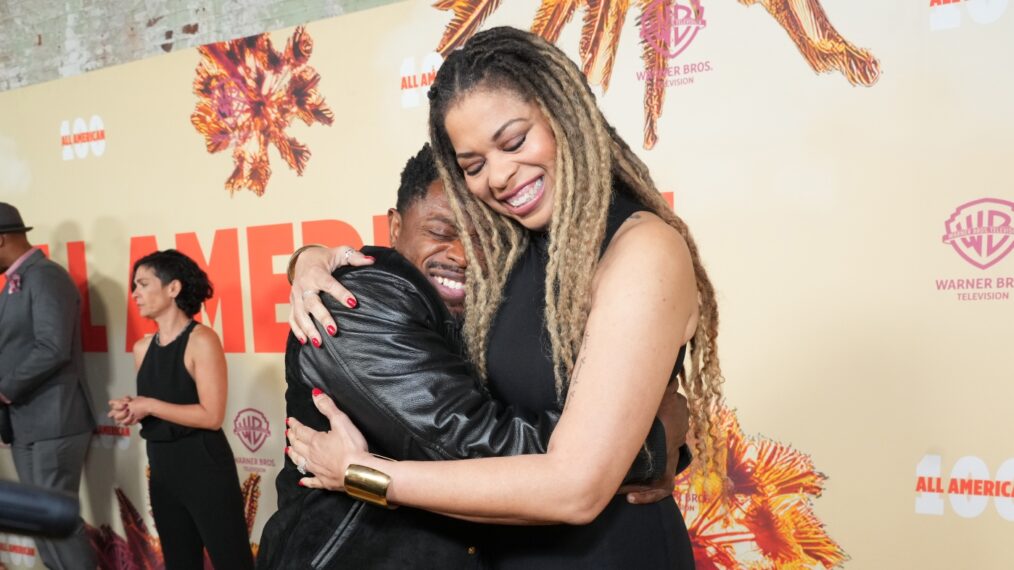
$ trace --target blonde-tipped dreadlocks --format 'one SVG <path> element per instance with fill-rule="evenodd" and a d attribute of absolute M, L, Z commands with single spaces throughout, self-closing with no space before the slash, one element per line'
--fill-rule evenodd
<path fill-rule="evenodd" d="M 465 335 L 468 353 L 481 375 L 485 376 L 488 333 L 498 308 L 508 274 L 527 244 L 527 230 L 508 218 L 502 217 L 468 192 L 444 124 L 447 111 L 464 94 L 479 89 L 506 89 L 539 106 L 552 128 L 557 146 L 554 210 L 551 221 L 546 282 L 545 319 L 550 336 L 558 398 L 562 400 L 581 344 L 588 315 L 591 284 L 599 259 L 613 187 L 630 192 L 641 203 L 681 233 L 690 249 L 699 293 L 699 323 L 690 347 L 690 372 L 683 371 L 678 378 L 688 398 L 697 454 L 706 460 L 710 469 L 716 466 L 713 445 L 718 436 L 711 420 L 721 398 L 722 379 L 716 347 L 718 314 L 713 287 L 699 259 L 697 248 L 687 226 L 668 206 L 655 187 L 647 169 L 604 118 L 582 72 L 562 51 L 532 33 L 501 26 L 474 35 L 461 50 L 453 51 L 441 67 L 429 91 L 431 141 L 449 200 L 460 226 L 474 228 L 474 238 L 467 232 L 461 232 L 468 260 Z"/>

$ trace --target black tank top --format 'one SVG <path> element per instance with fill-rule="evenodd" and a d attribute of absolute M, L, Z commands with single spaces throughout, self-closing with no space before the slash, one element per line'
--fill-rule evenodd
<path fill-rule="evenodd" d="M 505 287 L 504 298 L 490 331 L 487 364 L 490 387 L 498 399 L 532 413 L 560 407 L 556 397 L 550 338 L 545 322 L 545 293 L 546 265 L 548 261 L 548 234 L 532 233 L 528 248 L 515 265 Z M 644 206 L 620 190 L 615 190 L 608 213 L 602 253 L 624 221 L 636 212 L 647 210 Z M 682 365 L 685 347 L 681 347 L 677 362 L 677 373 Z"/>
<path fill-rule="evenodd" d="M 617 496 L 591 524 L 580 526 L 563 525 L 526 527 L 483 525 L 488 560 L 496 570 L 532 570 L 660 568 L 694 568 L 692 549 L 682 519 L 672 498 L 648 505 L 630 505 L 624 496 Z M 559 407 L 555 389 L 551 345 L 545 323 L 545 288 L 548 235 L 532 233 L 528 248 L 514 267 L 505 287 L 505 297 L 491 328 L 487 360 L 489 386 L 496 398 L 524 412 L 532 413 Z M 618 187 L 613 193 L 602 250 L 607 246 L 623 222 L 634 213 L 647 209 Z M 684 347 L 679 349 L 676 371 L 681 367 Z"/>
<path fill-rule="evenodd" d="M 184 356 L 190 335 L 197 323 L 192 320 L 173 341 L 164 346 L 160 346 L 158 333 L 152 338 L 137 375 L 137 395 L 158 399 L 169 403 L 186 405 L 200 403 L 194 379 L 185 367 Z M 197 429 L 180 425 L 151 415 L 141 420 L 141 437 L 149 441 L 163 442 L 176 440 L 192 434 Z"/>

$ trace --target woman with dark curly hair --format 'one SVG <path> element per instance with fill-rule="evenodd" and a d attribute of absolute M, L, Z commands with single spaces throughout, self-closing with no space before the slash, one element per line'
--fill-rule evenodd
<path fill-rule="evenodd" d="M 137 341 L 134 346 L 138 396 L 111 400 L 109 416 L 124 425 L 142 424 L 141 435 L 146 440 L 150 467 L 150 491 L 152 514 L 160 537 L 166 570 L 204 568 L 204 548 L 216 569 L 253 569 L 253 560 L 244 517 L 244 506 L 233 454 L 221 428 L 227 399 L 227 367 L 221 342 L 214 330 L 193 320 L 203 302 L 214 293 L 206 273 L 190 258 L 172 249 L 153 253 L 137 261 L 133 267 L 132 297 L 141 315 L 156 322 L 158 332 Z"/>

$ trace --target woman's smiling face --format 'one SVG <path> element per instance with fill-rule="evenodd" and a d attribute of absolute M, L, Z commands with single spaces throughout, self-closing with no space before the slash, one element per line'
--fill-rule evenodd
<path fill-rule="evenodd" d="M 546 231 L 552 219 L 557 146 L 551 126 L 537 105 L 527 102 L 513 91 L 479 87 L 464 94 L 448 109 L 444 124 L 467 187 L 471 193 L 500 214 L 512 218 L 529 230 Z"/>

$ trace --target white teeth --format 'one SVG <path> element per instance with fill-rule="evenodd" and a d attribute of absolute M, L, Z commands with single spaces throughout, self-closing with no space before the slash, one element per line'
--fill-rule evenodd
<path fill-rule="evenodd" d="M 464 290 L 464 283 L 445 278 L 440 276 L 434 276 L 435 280 L 442 285 L 448 288 L 455 290 Z"/>
<path fill-rule="evenodd" d="M 526 189 L 516 194 L 506 201 L 508 204 L 515 208 L 520 207 L 532 201 L 532 200 L 542 188 L 544 178 L 540 177 L 537 181 Z"/>

